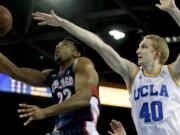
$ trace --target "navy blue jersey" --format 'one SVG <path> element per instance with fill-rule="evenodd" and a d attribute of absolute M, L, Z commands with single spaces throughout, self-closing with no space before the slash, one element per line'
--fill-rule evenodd
<path fill-rule="evenodd" d="M 59 73 L 59 72 L 55 70 L 50 73 L 48 79 L 48 84 L 50 85 L 53 98 L 56 104 L 57 103 L 61 103 L 65 100 L 69 99 L 71 96 L 75 94 L 75 77 L 73 69 L 73 64 L 71 64 L 63 73 Z M 71 124 L 80 123 L 87 121 L 97 123 L 97 121 L 99 114 L 99 101 L 98 86 L 95 86 L 93 91 L 93 95 L 90 101 L 90 105 L 86 107 L 82 108 L 78 110 L 69 112 L 62 115 L 60 113 L 58 117 L 57 115 L 56 126 L 58 129 L 62 128 L 67 125 Z"/>

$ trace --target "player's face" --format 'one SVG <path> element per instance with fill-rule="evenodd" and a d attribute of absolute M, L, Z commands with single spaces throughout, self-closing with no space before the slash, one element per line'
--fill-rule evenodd
<path fill-rule="evenodd" d="M 139 66 L 143 66 L 150 65 L 148 64 L 154 61 L 154 55 L 155 49 L 154 51 L 152 44 L 154 43 L 149 39 L 145 39 L 140 43 L 139 47 L 136 52 L 138 57 L 138 64 Z"/>
<path fill-rule="evenodd" d="M 63 41 L 59 43 L 56 47 L 55 52 L 55 56 L 54 54 L 55 58 L 55 61 L 58 62 L 63 63 L 67 61 L 72 59 L 74 55 L 74 53 L 76 49 L 74 45 L 73 46 L 73 42 L 69 41 Z"/>

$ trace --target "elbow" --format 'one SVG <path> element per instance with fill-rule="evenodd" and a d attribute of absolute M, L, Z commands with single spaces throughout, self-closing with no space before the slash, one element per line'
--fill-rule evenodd
<path fill-rule="evenodd" d="M 78 107 L 79 108 L 88 107 L 90 104 L 90 98 L 84 98 L 77 100 L 76 104 Z"/>
<path fill-rule="evenodd" d="M 84 107 L 91 105 L 90 104 L 90 100 L 85 100 L 84 103 Z"/>
<path fill-rule="evenodd" d="M 22 76 L 20 72 L 19 68 L 16 67 L 16 68 L 11 69 L 7 71 L 7 74 L 12 77 L 12 78 L 17 79 L 19 80 L 21 77 Z"/>
<path fill-rule="evenodd" d="M 20 82 L 25 74 L 24 75 L 18 67 L 16 69 L 11 71 L 9 75 L 13 78 L 17 80 L 20 80 Z"/>
<path fill-rule="evenodd" d="M 91 93 L 89 92 L 80 92 L 78 91 L 71 99 L 71 105 L 72 109 L 74 106 L 76 109 L 85 108 L 83 107 L 88 107 L 90 104 L 91 97 Z"/>

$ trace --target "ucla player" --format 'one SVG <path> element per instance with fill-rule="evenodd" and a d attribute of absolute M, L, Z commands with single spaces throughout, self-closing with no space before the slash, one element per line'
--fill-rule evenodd
<path fill-rule="evenodd" d="M 98 36 L 58 16 L 52 11 L 51 14 L 48 14 L 37 12 L 33 14 L 34 19 L 42 21 L 38 24 L 41 25 L 60 26 L 73 35 L 97 51 L 103 58 L 106 62 L 112 69 L 123 77 L 130 94 L 132 105 L 132 115 L 137 131 L 139 135 L 179 135 L 180 133 L 180 71 L 180 54 L 177 58 L 172 64 L 164 65 L 167 60 L 169 56 L 169 49 L 167 44 L 165 40 L 159 36 L 155 35 L 148 35 L 144 37 L 137 50 L 138 59 L 138 63 L 139 67 L 135 64 L 121 57 L 108 45 L 101 40 Z M 180 27 L 180 11 L 176 6 L 174 0 L 160 0 L 160 4 L 155 5 L 162 10 L 168 12 L 172 16 Z"/>
<path fill-rule="evenodd" d="M 49 85 L 52 90 L 52 95 L 56 104 L 45 108 L 41 108 L 37 106 L 33 105 L 29 105 L 24 103 L 20 104 L 20 109 L 18 110 L 20 118 L 28 118 L 24 124 L 25 126 L 34 120 L 40 120 L 49 117 L 53 116 L 57 116 L 55 131 L 49 134 L 54 135 L 88 135 L 99 135 L 96 129 L 96 126 L 100 112 L 99 107 L 98 82 L 98 75 L 91 60 L 85 57 L 80 57 L 82 52 L 79 50 L 80 46 L 77 41 L 72 38 L 67 38 L 56 46 L 55 55 L 55 60 L 60 66 L 59 70 L 54 70 L 50 69 L 42 72 L 32 69 L 26 68 L 20 68 L 15 65 L 7 59 L 4 55 L 0 54 L 0 69 L 14 78 L 18 80 L 23 81 L 29 84 L 37 86 L 45 86 Z"/>

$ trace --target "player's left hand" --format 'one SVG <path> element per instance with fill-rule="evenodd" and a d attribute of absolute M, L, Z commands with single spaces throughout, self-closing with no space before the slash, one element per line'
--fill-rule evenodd
<path fill-rule="evenodd" d="M 30 105 L 23 103 L 24 104 L 19 104 L 19 106 L 23 108 L 19 109 L 18 108 L 18 113 L 20 113 L 19 117 L 22 118 L 28 118 L 28 119 L 24 124 L 24 126 L 28 125 L 30 123 L 34 120 L 40 120 L 45 118 L 45 113 L 43 109 L 39 107 L 34 105 Z"/>
<path fill-rule="evenodd" d="M 156 4 L 155 6 L 164 11 L 169 12 L 170 11 L 174 8 L 176 8 L 175 1 L 173 0 L 159 0 L 160 2 L 160 4 Z"/>

